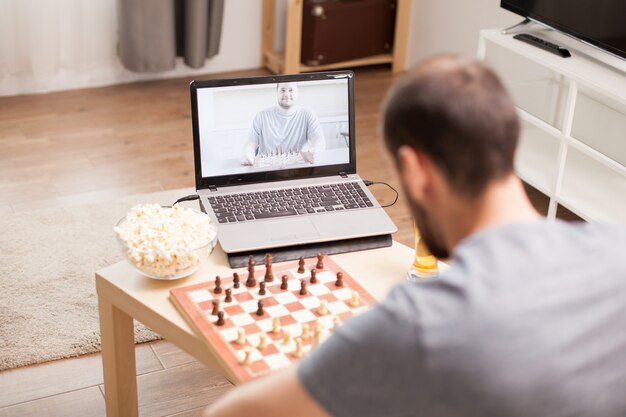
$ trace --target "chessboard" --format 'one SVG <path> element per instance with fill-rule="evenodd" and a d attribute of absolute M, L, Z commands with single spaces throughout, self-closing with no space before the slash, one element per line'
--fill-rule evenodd
<path fill-rule="evenodd" d="M 272 264 L 271 255 L 265 255 L 265 265 L 256 266 L 251 256 L 249 261 L 248 272 L 233 272 L 232 276 L 216 277 L 211 281 L 173 289 L 170 293 L 170 299 L 201 338 L 205 341 L 216 357 L 230 372 L 238 383 L 288 366 L 309 354 L 335 331 L 348 318 L 367 310 L 376 300 L 329 257 L 320 254 L 315 258 Z"/>

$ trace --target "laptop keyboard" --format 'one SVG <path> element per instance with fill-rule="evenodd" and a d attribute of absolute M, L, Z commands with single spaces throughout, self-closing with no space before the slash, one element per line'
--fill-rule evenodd
<path fill-rule="evenodd" d="M 316 213 L 358 209 L 374 206 L 357 182 L 333 184 L 266 191 L 233 194 L 221 196 L 209 197 L 209 202 L 218 219 L 219 223 L 233 223 L 288 216 L 295 216 Z"/>

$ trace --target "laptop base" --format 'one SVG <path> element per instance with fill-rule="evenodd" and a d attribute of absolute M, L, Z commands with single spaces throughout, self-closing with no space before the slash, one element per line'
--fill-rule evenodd
<path fill-rule="evenodd" d="M 373 249 L 392 246 L 392 240 L 391 233 L 386 235 L 373 236 L 301 245 L 246 252 L 227 254 L 229 264 L 231 268 L 239 268 L 248 266 L 248 260 L 250 255 L 254 256 L 257 265 L 264 263 L 264 255 L 271 252 L 273 262 L 281 262 L 298 259 L 301 257 L 308 258 L 314 257 L 319 253 L 323 253 L 329 255 Z"/>

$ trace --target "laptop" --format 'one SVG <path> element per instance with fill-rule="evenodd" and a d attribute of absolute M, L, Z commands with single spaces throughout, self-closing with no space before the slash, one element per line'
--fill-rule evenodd
<path fill-rule="evenodd" d="M 351 70 L 313 73 L 245 78 L 193 81 L 190 86 L 192 113 L 196 188 L 203 208 L 218 227 L 218 237 L 222 248 L 228 254 L 233 254 L 285 247 L 385 235 L 395 232 L 397 228 L 356 173 L 356 144 L 354 114 L 354 74 Z"/>

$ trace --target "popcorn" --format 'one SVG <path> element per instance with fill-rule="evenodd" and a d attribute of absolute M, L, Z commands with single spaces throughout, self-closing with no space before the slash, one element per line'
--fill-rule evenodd
<path fill-rule="evenodd" d="M 129 261 L 141 271 L 150 276 L 161 278 L 170 278 L 186 276 L 194 272 L 200 264 L 210 253 L 216 233 L 215 227 L 211 224 L 208 216 L 191 209 L 176 205 L 172 207 L 163 207 L 157 204 L 135 205 L 122 221 L 114 229 L 119 239 L 124 245 L 124 251 Z"/>

